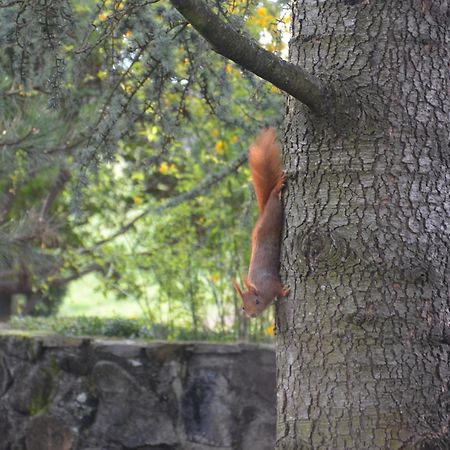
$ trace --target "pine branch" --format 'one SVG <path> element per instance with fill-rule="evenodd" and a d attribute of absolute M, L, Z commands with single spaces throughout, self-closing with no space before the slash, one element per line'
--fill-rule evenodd
<path fill-rule="evenodd" d="M 4 195 L 3 201 L 0 207 L 0 223 L 4 223 L 6 220 L 6 218 L 12 207 L 14 203 L 14 201 L 16 197 L 16 190 L 12 188 L 14 187 L 12 183 L 8 183 L 6 187 L 6 192 Z"/>
<path fill-rule="evenodd" d="M 0 141 L 0 146 L 13 146 L 21 144 L 23 142 L 34 133 L 34 129 L 32 127 L 28 132 L 21 137 L 16 138 L 18 139 L 7 141 L 9 140 L 4 141 Z"/>
<path fill-rule="evenodd" d="M 245 69 L 250 71 L 289 94 L 308 106 L 317 114 L 323 114 L 328 108 L 329 99 L 320 81 L 299 67 L 282 59 L 258 45 L 258 43 L 246 35 L 234 29 L 211 10 L 203 0 L 170 0 L 172 4 L 185 18 L 213 47 L 216 52 L 233 61 Z"/>

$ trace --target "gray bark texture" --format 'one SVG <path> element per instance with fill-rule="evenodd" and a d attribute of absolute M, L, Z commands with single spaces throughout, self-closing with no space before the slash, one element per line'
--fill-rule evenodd
<path fill-rule="evenodd" d="M 325 117 L 318 117 L 298 101 L 288 98 L 284 148 L 288 183 L 283 195 L 286 213 L 281 272 L 284 284 L 292 289 L 288 299 L 278 300 L 277 376 L 278 404 L 277 450 L 318 449 L 449 449 L 450 314 L 449 309 L 450 185 L 449 2 L 425 0 L 294 0 L 289 61 L 302 67 L 333 90 L 337 105 Z"/>

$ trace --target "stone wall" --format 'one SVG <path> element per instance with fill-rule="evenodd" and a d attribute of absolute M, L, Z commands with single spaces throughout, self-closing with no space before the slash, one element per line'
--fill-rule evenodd
<path fill-rule="evenodd" d="M 267 450 L 274 449 L 275 429 L 275 359 L 272 347 L 246 344 L 227 345 L 202 343 L 153 343 L 123 340 L 109 340 L 90 338 L 73 338 L 45 335 L 25 335 L 21 332 L 3 331 L 0 335 L 0 450 Z"/>

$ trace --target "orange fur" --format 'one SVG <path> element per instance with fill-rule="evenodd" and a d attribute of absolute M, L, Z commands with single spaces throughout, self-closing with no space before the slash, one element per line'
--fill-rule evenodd
<path fill-rule="evenodd" d="M 248 290 L 243 292 L 236 282 L 234 286 L 243 300 L 243 309 L 251 317 L 255 317 L 275 301 L 277 296 L 286 296 L 290 290 L 283 287 L 279 276 L 280 242 L 283 218 L 283 213 L 281 201 L 281 191 L 284 186 L 286 177 L 282 170 L 280 153 L 276 140 L 276 132 L 272 127 L 261 132 L 249 150 L 249 162 L 260 213 L 252 234 L 252 252 L 248 276 L 245 280 L 245 284 Z"/>
<path fill-rule="evenodd" d="M 261 215 L 270 195 L 273 189 L 282 176 L 282 172 L 279 148 L 276 142 L 276 132 L 274 128 L 269 128 L 261 132 L 249 150 L 249 164 L 251 169 L 252 179 L 254 185 L 260 213 Z"/>

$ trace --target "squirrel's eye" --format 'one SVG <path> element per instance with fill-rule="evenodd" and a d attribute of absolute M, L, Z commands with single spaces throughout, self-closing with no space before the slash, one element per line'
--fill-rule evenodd
<path fill-rule="evenodd" d="M 255 299 L 255 303 L 258 304 L 261 302 L 257 299 Z"/>

